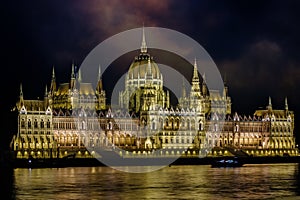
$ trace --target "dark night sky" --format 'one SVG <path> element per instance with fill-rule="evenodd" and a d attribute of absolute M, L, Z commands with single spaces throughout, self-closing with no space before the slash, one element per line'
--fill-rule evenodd
<path fill-rule="evenodd" d="M 215 62 L 222 74 L 226 73 L 229 92 L 232 99 L 232 111 L 252 115 L 257 108 L 266 106 L 268 102 L 268 96 L 272 97 L 273 108 L 284 109 L 284 97 L 288 97 L 289 108 L 295 111 L 296 123 L 295 127 L 300 126 L 300 107 L 298 103 L 300 83 L 300 58 L 299 54 L 300 34 L 300 1 L 276 0 L 227 1 L 217 0 L 211 0 L 203 1 L 199 0 L 175 1 L 168 0 L 130 1 L 98 1 L 94 0 L 86 1 L 73 0 L 65 1 L 53 0 L 33 1 L 7 1 L 2 3 L 1 20 L 1 41 L 2 53 L 1 81 L 2 88 L 0 102 L 1 113 L 8 113 L 18 98 L 20 82 L 22 82 L 25 99 L 35 99 L 43 96 L 46 84 L 50 83 L 52 67 L 55 66 L 57 82 L 65 82 L 69 80 L 72 61 L 79 66 L 83 60 L 94 47 L 110 36 L 129 29 L 142 27 L 142 25 L 169 28 L 190 36 L 205 48 Z M 14 131 L 10 128 L 17 125 L 7 117 L 1 124 L 1 146 L 5 148 Z"/>

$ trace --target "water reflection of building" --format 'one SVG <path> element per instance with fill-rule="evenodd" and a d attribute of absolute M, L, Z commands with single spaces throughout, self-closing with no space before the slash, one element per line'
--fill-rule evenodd
<path fill-rule="evenodd" d="M 82 81 L 80 68 L 78 71 L 72 64 L 70 82 L 60 84 L 57 88 L 54 68 L 50 88 L 45 88 L 45 95 L 43 100 L 25 100 L 23 96 L 22 85 L 20 89 L 20 97 L 16 107 L 18 114 L 18 131 L 12 139 L 11 146 L 16 153 L 17 157 L 24 158 L 31 157 L 62 157 L 73 153 L 77 157 L 91 157 L 93 153 L 86 150 L 86 146 L 97 148 L 99 147 L 108 149 L 119 147 L 137 154 L 144 152 L 150 154 L 156 149 L 164 149 L 163 154 L 168 155 L 180 154 L 191 155 L 203 154 L 208 155 L 226 155 L 235 154 L 236 149 L 240 149 L 239 153 L 257 155 L 297 155 L 294 133 L 294 113 L 288 109 L 287 98 L 285 102 L 285 110 L 273 110 L 270 98 L 269 104 L 265 110 L 256 110 L 253 116 L 242 116 L 236 113 L 231 114 L 231 99 L 228 94 L 228 88 L 225 83 L 224 91 L 208 91 L 204 77 L 200 80 L 197 70 L 197 64 L 195 60 L 191 87 L 189 93 L 184 86 L 177 106 L 170 105 L 170 96 L 169 91 L 163 89 L 163 77 L 157 64 L 148 52 L 145 40 L 145 36 L 143 33 L 142 45 L 139 55 L 134 58 L 125 79 L 125 90 L 119 93 L 119 108 L 110 109 L 106 104 L 106 95 L 103 87 L 101 74 L 99 69 L 98 82 L 95 90 L 91 83 L 86 83 Z"/>

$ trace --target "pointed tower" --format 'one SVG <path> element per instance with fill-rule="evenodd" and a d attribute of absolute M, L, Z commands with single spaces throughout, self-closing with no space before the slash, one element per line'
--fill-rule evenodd
<path fill-rule="evenodd" d="M 269 111 L 272 111 L 272 106 L 271 97 L 269 95 L 269 102 L 267 108 Z"/>
<path fill-rule="evenodd" d="M 55 94 L 56 90 L 56 80 L 54 67 L 53 65 L 52 76 L 50 88 L 49 94 L 52 96 Z"/>
<path fill-rule="evenodd" d="M 186 90 L 184 78 L 182 78 L 182 97 L 185 98 L 186 98 Z"/>
<path fill-rule="evenodd" d="M 142 37 L 141 52 L 142 54 L 146 54 L 147 52 L 147 47 L 145 37 L 144 25 L 143 27 L 142 33 Z"/>
<path fill-rule="evenodd" d="M 48 93 L 47 84 L 45 87 L 44 100 L 44 106 L 45 110 L 46 110 L 49 104 L 49 100 Z"/>
<path fill-rule="evenodd" d="M 96 89 L 96 94 L 98 101 L 98 103 L 96 107 L 96 110 L 105 110 L 106 108 L 106 96 L 105 92 L 103 88 L 102 78 L 101 71 L 101 66 L 99 65 L 98 73 L 98 77 Z"/>
<path fill-rule="evenodd" d="M 227 81 L 227 77 L 225 72 L 224 79 L 224 84 L 223 97 L 222 97 L 226 108 L 225 108 L 226 110 L 226 114 L 231 114 L 231 97 L 229 95 Z"/>
<path fill-rule="evenodd" d="M 98 71 L 98 75 L 97 82 L 98 80 L 96 88 L 96 94 L 99 94 L 101 90 L 103 90 L 102 78 L 101 71 L 101 67 L 99 64 Z"/>
<path fill-rule="evenodd" d="M 166 108 L 170 108 L 170 97 L 169 90 L 167 90 L 166 97 Z"/>
<path fill-rule="evenodd" d="M 191 95 L 189 96 L 194 97 L 200 98 L 201 94 L 200 88 L 200 84 L 199 80 L 198 71 L 196 59 L 195 58 L 194 65 L 193 76 L 192 80 Z"/>
<path fill-rule="evenodd" d="M 179 99 L 178 101 L 179 105 L 178 104 L 179 108 L 188 108 L 189 104 L 189 101 L 187 96 L 185 82 L 184 77 L 182 77 L 182 92 L 181 96 L 182 95 Z"/>
<path fill-rule="evenodd" d="M 288 111 L 288 101 L 286 96 L 285 99 L 285 111 Z"/>
<path fill-rule="evenodd" d="M 76 82 L 75 67 L 74 63 L 72 63 L 71 79 L 70 82 L 70 89 L 73 90 L 75 89 Z"/>
<path fill-rule="evenodd" d="M 80 84 L 82 81 L 82 77 L 81 70 L 79 67 L 78 72 L 78 78 L 77 79 Z"/>
<path fill-rule="evenodd" d="M 206 80 L 205 72 L 203 75 L 202 89 L 202 93 L 205 98 L 208 94 Z"/>
<path fill-rule="evenodd" d="M 224 98 L 228 97 L 228 91 L 227 78 L 226 74 L 225 72 L 224 79 L 224 87 L 223 96 Z"/>
<path fill-rule="evenodd" d="M 47 84 L 45 87 L 45 91 L 44 96 L 45 98 L 48 97 L 48 93 Z"/>
<path fill-rule="evenodd" d="M 22 87 L 22 83 L 20 83 L 20 90 L 19 99 L 16 106 L 17 106 L 17 108 L 19 111 L 22 107 L 23 105 L 24 107 L 24 100 Z"/>

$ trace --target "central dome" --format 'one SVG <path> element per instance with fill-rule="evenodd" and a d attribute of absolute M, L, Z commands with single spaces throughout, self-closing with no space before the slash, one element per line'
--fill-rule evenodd
<path fill-rule="evenodd" d="M 138 56 L 136 56 L 129 69 L 128 74 L 129 79 L 146 79 L 147 77 L 151 79 L 160 79 L 161 76 L 160 71 L 158 65 L 154 62 L 153 57 L 152 57 L 148 54 L 142 54 L 142 53 Z"/>
<path fill-rule="evenodd" d="M 163 77 L 159 69 L 158 65 L 154 62 L 153 58 L 147 51 L 144 29 L 143 30 L 142 43 L 139 55 L 135 57 L 133 61 L 130 66 L 125 79 L 125 90 L 119 92 L 119 104 L 120 108 L 125 108 L 138 114 L 142 110 L 146 110 L 151 109 L 158 105 L 162 107 L 169 107 L 169 95 L 164 92 L 163 87 Z"/>

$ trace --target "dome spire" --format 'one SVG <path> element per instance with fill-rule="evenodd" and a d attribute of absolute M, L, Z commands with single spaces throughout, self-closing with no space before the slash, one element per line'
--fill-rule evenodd
<path fill-rule="evenodd" d="M 144 25 L 143 27 L 142 32 L 142 40 L 141 49 L 141 53 L 147 53 L 147 47 L 145 37 Z"/>
<path fill-rule="evenodd" d="M 150 58 L 148 58 L 147 72 L 147 75 L 150 76 L 152 75 L 151 62 Z"/>

